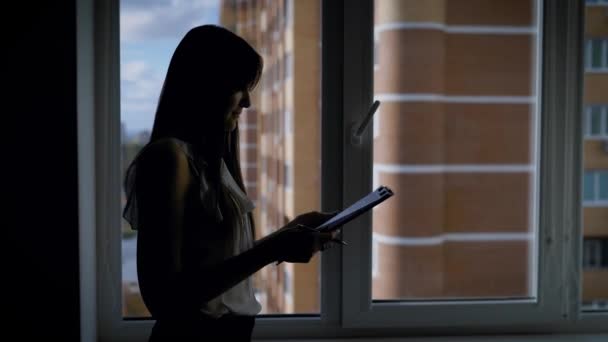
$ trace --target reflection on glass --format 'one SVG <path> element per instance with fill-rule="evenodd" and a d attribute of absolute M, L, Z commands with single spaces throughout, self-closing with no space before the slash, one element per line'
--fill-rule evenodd
<path fill-rule="evenodd" d="M 246 39 L 264 58 L 264 72 L 257 88 L 252 95 L 252 106 L 243 113 L 239 121 L 241 166 L 248 195 L 256 203 L 255 216 L 257 239 L 280 227 L 300 213 L 320 209 L 320 43 L 320 0 L 291 0 L 259 1 L 221 0 L 198 2 L 174 2 L 154 6 L 136 0 L 121 0 L 121 83 L 122 159 L 123 171 L 148 140 L 153 121 L 156 103 L 170 58 L 181 37 L 193 26 L 205 24 L 218 24 L 228 28 Z M 319 313 L 320 286 L 319 257 L 315 257 L 309 264 L 292 264 L 268 265 L 254 276 L 257 298 L 263 305 L 262 314 L 301 313 Z M 135 264 L 136 246 L 136 234 L 124 221 L 123 226 L 123 317 L 140 317 L 149 315 L 140 297 Z"/>
<path fill-rule="evenodd" d="M 394 198 L 373 211 L 373 296 L 374 300 L 445 299 L 472 299 L 534 297 L 536 289 L 535 278 L 536 196 L 538 161 L 537 148 L 539 114 L 536 109 L 540 99 L 536 87 L 539 80 L 538 54 L 540 35 L 537 17 L 540 4 L 536 1 L 486 1 L 473 3 L 452 1 L 397 1 L 375 0 L 375 32 L 377 53 L 374 74 L 374 97 L 383 102 L 374 124 L 374 186 L 387 185 L 396 192 Z"/>

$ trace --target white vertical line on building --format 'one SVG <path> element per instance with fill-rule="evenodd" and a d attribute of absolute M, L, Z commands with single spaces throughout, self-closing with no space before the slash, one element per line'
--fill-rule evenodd
<path fill-rule="evenodd" d="M 532 172 L 536 169 L 534 165 L 520 164 L 499 164 L 489 165 L 475 164 L 445 165 L 441 164 L 435 165 L 424 165 L 402 164 L 390 164 L 374 163 L 374 171 L 386 173 L 415 174 L 440 173 L 521 173 Z"/>
<path fill-rule="evenodd" d="M 373 138 L 375 139 L 379 137 L 380 133 L 380 110 L 378 109 L 373 117 Z"/>
<path fill-rule="evenodd" d="M 496 104 L 532 104 L 536 102 L 535 96 L 454 96 L 429 93 L 382 93 L 376 95 L 376 98 L 381 101 L 390 102 L 433 102 L 456 103 Z"/>
<path fill-rule="evenodd" d="M 257 129 L 257 125 L 255 124 L 239 123 L 239 129 L 240 131 L 247 130 L 255 130 Z"/>
<path fill-rule="evenodd" d="M 257 163 L 240 163 L 241 169 L 246 169 L 257 168 Z"/>
<path fill-rule="evenodd" d="M 373 240 L 385 245 L 402 246 L 431 246 L 440 245 L 447 242 L 490 242 L 513 241 L 529 241 L 535 238 L 533 233 L 449 233 L 425 237 L 414 237 L 392 236 L 385 235 L 374 232 L 373 235 Z"/>
<path fill-rule="evenodd" d="M 372 239 L 372 257 L 371 255 L 372 263 L 372 277 L 376 278 L 379 274 L 379 250 L 378 242 L 375 237 L 376 234 L 373 234 Z"/>
<path fill-rule="evenodd" d="M 536 27 L 532 26 L 494 26 L 472 25 L 447 25 L 437 22 L 413 22 L 401 21 L 375 25 L 374 30 L 375 32 L 379 33 L 392 30 L 440 30 L 448 33 L 469 34 L 493 34 L 495 35 L 534 34 L 538 33 Z"/>

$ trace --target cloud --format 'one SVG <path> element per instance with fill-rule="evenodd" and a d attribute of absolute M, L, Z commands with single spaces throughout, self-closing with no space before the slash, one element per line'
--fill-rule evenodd
<path fill-rule="evenodd" d="M 121 2 L 120 26 L 121 24 L 121 40 L 124 42 L 137 42 L 142 41 L 168 38 L 173 39 L 182 37 L 189 29 L 195 26 L 203 24 L 217 24 L 219 20 L 219 0 L 153 0 L 149 1 L 141 0 L 125 0 Z"/>
<path fill-rule="evenodd" d="M 159 72 L 143 61 L 139 60 L 124 62 L 121 66 L 121 116 L 122 121 L 126 122 L 130 129 L 139 129 L 150 128 L 156 106 L 162 85 L 162 78 Z"/>
<path fill-rule="evenodd" d="M 126 100 L 140 100 L 154 98 L 159 95 L 162 84 L 162 78 L 160 74 L 149 66 L 145 61 L 129 61 L 121 65 L 121 77 L 123 94 L 122 98 Z"/>

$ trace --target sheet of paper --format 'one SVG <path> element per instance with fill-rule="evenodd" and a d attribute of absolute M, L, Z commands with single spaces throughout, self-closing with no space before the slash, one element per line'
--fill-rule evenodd
<path fill-rule="evenodd" d="M 392 196 L 392 191 L 385 187 L 379 187 L 378 189 L 370 193 L 342 211 L 338 214 L 320 226 L 315 229 L 322 230 L 332 226 L 337 223 L 339 224 L 342 221 L 347 220 L 352 217 L 353 218 L 357 216 L 361 213 L 370 209 L 374 206 L 381 202 L 388 197 Z"/>

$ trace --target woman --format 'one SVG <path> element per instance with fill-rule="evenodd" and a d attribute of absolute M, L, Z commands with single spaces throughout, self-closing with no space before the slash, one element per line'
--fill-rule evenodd
<path fill-rule="evenodd" d="M 280 230 L 254 243 L 253 204 L 246 195 L 238 158 L 238 119 L 243 108 L 251 106 L 249 94 L 259 80 L 262 70 L 262 59 L 248 43 L 228 30 L 207 24 L 190 30 L 178 45 L 171 60 L 158 104 L 151 138 L 129 167 L 125 181 L 128 200 L 123 215 L 138 232 L 137 249 L 137 266 L 140 289 L 144 302 L 156 321 L 149 341 L 250 341 L 255 316 L 261 309 L 254 295 L 250 276 L 271 262 L 308 262 L 316 252 L 330 246 L 334 238 L 331 234 L 322 234 L 309 229 L 331 218 L 333 214 L 314 212 L 301 215 Z"/>

